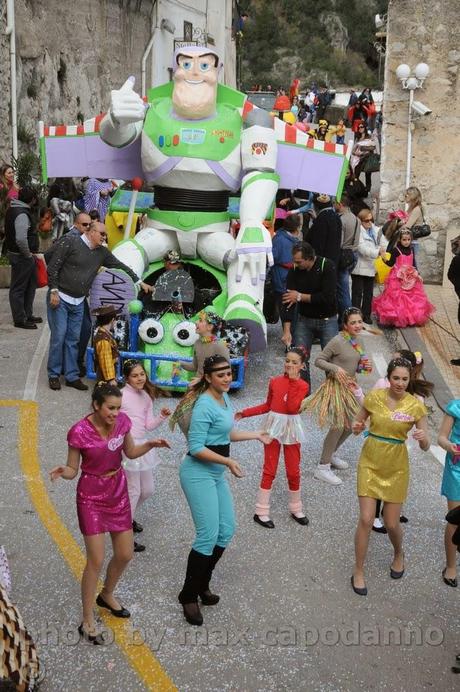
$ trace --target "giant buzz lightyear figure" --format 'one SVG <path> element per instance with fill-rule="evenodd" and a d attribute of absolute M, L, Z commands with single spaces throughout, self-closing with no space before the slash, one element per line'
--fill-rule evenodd
<path fill-rule="evenodd" d="M 173 84 L 165 84 L 150 91 L 148 106 L 134 90 L 134 78 L 129 78 L 121 88 L 111 92 L 110 110 L 100 124 L 100 139 L 114 147 L 125 147 L 141 136 L 141 153 L 144 178 L 155 185 L 155 208 L 148 211 L 148 226 L 132 239 L 120 243 L 113 253 L 141 276 L 150 263 L 159 260 L 170 250 L 177 250 L 184 259 L 200 258 L 215 267 L 227 271 L 228 297 L 224 319 L 244 326 L 250 330 L 250 347 L 253 352 L 266 347 L 266 325 L 262 310 L 267 260 L 272 265 L 271 236 L 262 223 L 268 215 L 277 190 L 279 178 L 275 173 L 277 146 L 272 118 L 267 112 L 257 109 L 245 113 L 245 95 L 218 83 L 219 55 L 207 47 L 187 46 L 175 52 Z M 228 197 L 241 188 L 240 231 L 235 241 L 229 231 Z"/>

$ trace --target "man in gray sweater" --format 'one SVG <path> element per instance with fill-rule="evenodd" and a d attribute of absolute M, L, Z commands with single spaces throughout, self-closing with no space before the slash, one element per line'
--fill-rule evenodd
<path fill-rule="evenodd" d="M 48 266 L 48 276 L 49 292 L 47 301 L 48 311 L 48 320 L 51 332 L 48 362 L 48 371 L 49 385 L 52 390 L 59 390 L 61 386 L 59 378 L 64 366 L 66 385 L 82 391 L 89 389 L 79 378 L 79 369 L 77 361 L 78 347 L 83 316 L 85 298 L 100 267 L 123 269 L 144 291 L 150 291 L 152 287 L 142 282 L 131 269 L 118 260 L 102 243 L 106 230 L 103 223 L 93 222 L 80 237 L 67 234 L 56 246 Z"/>
<path fill-rule="evenodd" d="M 342 225 L 342 233 L 341 254 L 339 258 L 337 269 L 337 293 L 336 291 L 339 323 L 339 329 L 341 328 L 343 311 L 352 306 L 350 290 L 350 275 L 352 270 L 356 263 L 356 254 L 359 244 L 361 224 L 359 220 L 352 212 L 350 208 L 350 201 L 347 195 L 343 192 L 340 202 L 335 202 L 335 209 L 340 218 Z"/>

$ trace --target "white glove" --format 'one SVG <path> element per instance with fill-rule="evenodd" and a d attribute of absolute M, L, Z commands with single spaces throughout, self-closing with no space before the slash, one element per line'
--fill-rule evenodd
<path fill-rule="evenodd" d="M 130 76 L 119 90 L 112 90 L 111 95 L 110 114 L 114 124 L 124 126 L 144 120 L 146 107 L 142 99 L 133 89 L 136 77 Z"/>

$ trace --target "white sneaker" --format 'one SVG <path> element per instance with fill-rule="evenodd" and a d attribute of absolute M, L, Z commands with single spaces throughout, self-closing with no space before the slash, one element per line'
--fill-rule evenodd
<path fill-rule="evenodd" d="M 316 469 L 314 473 L 314 479 L 321 480 L 333 485 L 338 485 L 342 484 L 342 480 L 335 475 L 331 469 L 329 465 L 319 465 Z"/>
<path fill-rule="evenodd" d="M 344 460 L 333 454 L 331 458 L 331 467 L 341 470 L 343 470 L 349 468 L 349 463 Z"/>

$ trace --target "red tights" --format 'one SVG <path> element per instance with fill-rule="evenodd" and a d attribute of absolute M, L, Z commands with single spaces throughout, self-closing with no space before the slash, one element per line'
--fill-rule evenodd
<path fill-rule="evenodd" d="M 264 450 L 264 463 L 261 484 L 261 488 L 267 490 L 271 489 L 274 480 L 276 476 L 281 448 L 281 443 L 274 439 L 269 445 L 265 445 Z M 300 486 L 300 443 L 288 445 L 283 445 L 286 472 L 289 489 L 293 491 L 299 490 Z"/>

